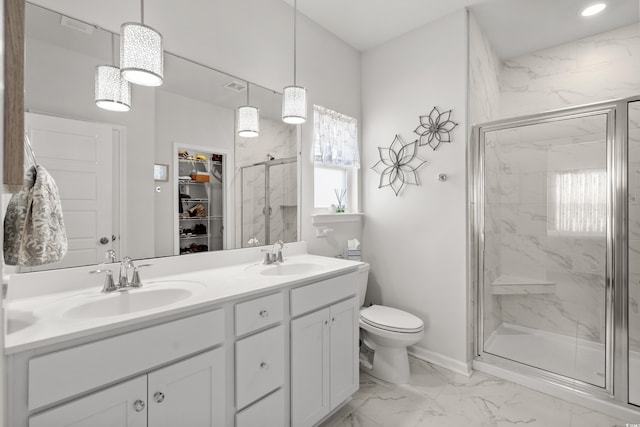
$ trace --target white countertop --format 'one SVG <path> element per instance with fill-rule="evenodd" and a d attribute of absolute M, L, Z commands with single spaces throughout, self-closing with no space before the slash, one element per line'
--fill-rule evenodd
<path fill-rule="evenodd" d="M 236 264 L 195 270 L 187 264 L 180 266 L 179 260 L 189 257 L 174 257 L 157 260 L 164 264 L 173 259 L 173 273 L 144 279 L 146 270 L 141 270 L 143 288 L 126 292 L 140 292 L 162 286 L 170 286 L 170 282 L 192 282 L 188 288 L 194 291 L 190 297 L 161 307 L 119 315 L 91 318 L 71 318 L 61 315 L 70 307 L 77 306 L 79 300 L 90 301 L 113 297 L 118 294 L 101 294 L 101 285 L 81 288 L 65 285 L 62 291 L 33 296 L 29 295 L 10 299 L 5 302 L 8 332 L 5 336 L 5 355 L 50 345 L 144 322 L 221 304 L 227 301 L 289 286 L 317 281 L 339 274 L 357 270 L 360 263 L 341 259 L 310 255 L 305 253 L 286 257 L 284 264 L 314 264 L 313 271 L 298 274 L 276 275 L 265 275 L 260 272 L 275 265 L 266 266 L 256 262 Z M 47 279 L 46 273 L 37 273 L 35 280 L 43 281 Z M 142 264 L 150 260 L 138 262 Z"/>

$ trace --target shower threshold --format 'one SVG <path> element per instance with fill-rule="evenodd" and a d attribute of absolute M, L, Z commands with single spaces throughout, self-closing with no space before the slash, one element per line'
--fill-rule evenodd
<path fill-rule="evenodd" d="M 604 383 L 605 352 L 603 344 L 536 329 L 506 323 L 502 323 L 491 335 L 485 345 L 485 352 L 531 366 L 603 387 Z M 640 352 L 629 351 L 629 403 L 640 405 L 640 376 Z"/>

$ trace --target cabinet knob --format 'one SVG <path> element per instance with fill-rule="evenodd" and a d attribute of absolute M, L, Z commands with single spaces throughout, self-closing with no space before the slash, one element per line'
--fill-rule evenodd
<path fill-rule="evenodd" d="M 333 316 L 331 320 L 332 323 L 335 322 L 335 318 Z"/>
<path fill-rule="evenodd" d="M 326 319 L 324 322 L 325 325 L 328 325 L 328 321 Z"/>
<path fill-rule="evenodd" d="M 141 400 L 136 400 L 133 405 L 134 408 L 136 412 L 140 412 L 144 410 L 146 405 L 145 406 L 145 402 Z"/>
<path fill-rule="evenodd" d="M 259 312 L 259 316 L 263 318 L 267 318 L 269 315 L 268 311 L 266 310 L 262 310 Z"/>
<path fill-rule="evenodd" d="M 264 362 L 261 362 L 260 364 L 260 368 L 266 370 L 270 369 L 269 368 L 269 367 L 268 363 Z"/>
<path fill-rule="evenodd" d="M 155 392 L 153 396 L 154 400 L 156 403 L 160 403 L 164 401 L 165 397 L 164 393 L 157 391 L 159 392 Z"/>

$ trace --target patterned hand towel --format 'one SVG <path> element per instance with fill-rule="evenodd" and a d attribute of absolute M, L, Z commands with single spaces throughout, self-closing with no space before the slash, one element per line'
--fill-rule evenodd
<path fill-rule="evenodd" d="M 36 266 L 60 261 L 67 254 L 67 240 L 58 188 L 54 180 L 44 167 L 38 165 L 32 167 L 27 171 L 23 188 L 17 193 L 13 195 L 8 205 L 4 223 L 4 255 L 5 263 L 9 265 Z"/>

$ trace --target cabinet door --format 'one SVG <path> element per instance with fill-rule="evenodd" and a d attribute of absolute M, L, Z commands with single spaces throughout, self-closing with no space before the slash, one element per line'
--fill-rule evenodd
<path fill-rule="evenodd" d="M 224 348 L 219 348 L 201 354 L 150 373 L 148 377 L 149 426 L 156 427 L 173 427 L 178 426 L 201 427 L 224 426 L 225 422 L 225 383 Z"/>
<path fill-rule="evenodd" d="M 146 400 L 147 388 L 146 376 L 142 376 L 60 406 L 29 418 L 29 427 L 111 427 L 115 426 L 130 427 L 147 427 L 147 404 Z"/>
<path fill-rule="evenodd" d="M 359 355 L 358 351 L 359 333 L 359 310 L 356 297 L 332 306 L 329 311 L 331 316 L 330 323 L 330 402 L 332 410 L 352 395 L 359 388 Z"/>
<path fill-rule="evenodd" d="M 327 414 L 330 410 L 329 389 L 329 323 L 330 308 L 326 308 L 291 321 L 291 399 L 292 427 L 311 426 Z"/>

